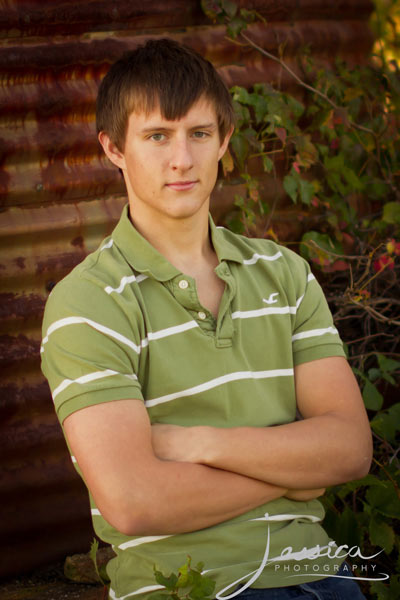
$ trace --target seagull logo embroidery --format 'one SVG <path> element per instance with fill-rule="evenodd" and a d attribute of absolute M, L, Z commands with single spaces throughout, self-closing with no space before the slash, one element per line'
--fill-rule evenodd
<path fill-rule="evenodd" d="M 279 293 L 275 292 L 277 293 L 271 293 L 267 301 L 264 297 L 263 299 L 263 303 L 264 302 L 267 304 L 273 304 L 277 302 L 278 301 L 275 297 L 279 295 Z"/>

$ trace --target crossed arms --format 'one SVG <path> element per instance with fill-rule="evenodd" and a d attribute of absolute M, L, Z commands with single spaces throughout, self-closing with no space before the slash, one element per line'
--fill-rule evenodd
<path fill-rule="evenodd" d="M 128 535 L 148 535 L 177 533 L 197 530 L 228 520 L 264 503 L 282 496 L 297 500 L 306 500 L 319 496 L 324 487 L 361 477 L 368 472 L 372 453 L 371 434 L 367 417 L 356 381 L 345 359 L 333 356 L 296 366 L 295 373 L 297 405 L 304 420 L 273 427 L 250 427 L 218 428 L 205 426 L 187 427 L 156 424 L 151 426 L 145 407 L 140 400 L 124 400 L 95 405 L 74 413 L 64 420 L 64 431 L 88 486 L 103 517 L 118 530 Z"/>

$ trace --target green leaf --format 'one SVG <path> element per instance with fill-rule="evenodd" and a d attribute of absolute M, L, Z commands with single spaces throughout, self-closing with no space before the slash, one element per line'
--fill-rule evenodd
<path fill-rule="evenodd" d="M 374 486 L 369 488 L 366 493 L 366 498 L 371 507 L 376 511 L 385 516 L 391 518 L 400 518 L 400 504 L 396 489 L 391 481 L 384 481 L 382 486 Z"/>
<path fill-rule="evenodd" d="M 387 358 L 386 356 L 382 354 L 378 354 L 377 357 L 379 366 L 382 371 L 389 372 L 395 371 L 399 369 L 400 369 L 400 362 L 393 359 Z"/>
<path fill-rule="evenodd" d="M 342 255 L 343 251 L 341 244 L 337 240 L 333 241 L 328 234 L 323 234 L 316 231 L 310 231 L 302 236 L 300 247 L 300 252 L 303 257 L 310 261 L 314 262 L 320 266 L 323 266 L 331 264 L 337 260 L 337 256 L 333 256 L 331 252 Z"/>
<path fill-rule="evenodd" d="M 240 167 L 243 168 L 244 163 L 248 155 L 249 149 L 249 144 L 245 136 L 240 132 L 235 132 L 231 139 L 231 146 L 237 158 Z"/>
<path fill-rule="evenodd" d="M 366 380 L 364 386 L 362 393 L 364 403 L 367 409 L 372 410 L 376 410 L 376 411 L 381 409 L 383 404 L 383 397 L 377 389 L 375 385 L 368 380 Z"/>
<path fill-rule="evenodd" d="M 291 198 L 294 203 L 298 202 L 297 201 L 298 193 L 298 182 L 296 178 L 292 175 L 286 175 L 283 180 L 283 186 L 286 192 Z"/>
<path fill-rule="evenodd" d="M 377 433 L 381 437 L 385 439 L 390 442 L 394 442 L 396 434 L 397 429 L 396 422 L 388 413 L 382 412 L 379 413 L 371 420 L 370 425 L 373 431 Z"/>
<path fill-rule="evenodd" d="M 364 185 L 362 181 L 356 174 L 354 170 L 348 167 L 343 167 L 342 172 L 342 174 L 345 179 L 352 189 L 352 191 L 361 191 L 364 189 Z"/>
<path fill-rule="evenodd" d="M 105 585 L 105 582 L 102 577 L 99 571 L 97 563 L 97 552 L 99 547 L 99 543 L 97 539 L 95 538 L 94 538 L 91 544 L 89 555 L 94 565 L 95 569 L 96 572 L 100 581 Z"/>
<path fill-rule="evenodd" d="M 382 374 L 381 370 L 377 368 L 372 368 L 368 370 L 368 377 L 371 382 L 373 382 L 380 378 Z"/>
<path fill-rule="evenodd" d="M 274 164 L 273 162 L 268 156 L 264 155 L 262 157 L 263 167 L 264 171 L 268 173 L 271 172 L 274 166 Z"/>
<path fill-rule="evenodd" d="M 228 36 L 234 39 L 238 36 L 241 31 L 247 27 L 247 25 L 246 21 L 241 18 L 237 16 L 231 20 L 227 26 L 227 32 Z"/>
<path fill-rule="evenodd" d="M 374 178 L 365 186 L 368 191 L 368 196 L 374 199 L 383 199 L 387 196 L 389 192 L 389 188 L 387 184 L 383 181 L 376 178 Z M 387 209 L 389 210 L 389 218 L 391 209 Z M 395 203 L 387 203 L 390 204 L 397 204 Z M 383 218 L 384 222 L 386 220 Z"/>
<path fill-rule="evenodd" d="M 394 378 L 386 372 L 383 372 L 382 374 L 382 378 L 388 382 L 392 385 L 396 385 L 396 382 Z"/>
<path fill-rule="evenodd" d="M 371 474 L 367 474 L 366 476 L 360 479 L 351 481 L 341 485 L 341 490 L 344 490 L 345 492 L 344 496 L 362 487 L 367 486 L 384 486 L 384 482 L 383 482 L 375 476 Z"/>
<path fill-rule="evenodd" d="M 346 506 L 343 512 L 339 517 L 338 524 L 340 533 L 340 537 L 335 541 L 347 544 L 350 546 L 358 546 L 360 543 L 360 533 L 359 528 L 356 517 L 353 510 Z"/>
<path fill-rule="evenodd" d="M 200 574 L 203 571 L 204 567 L 204 562 L 200 561 L 202 562 L 200 562 L 196 565 L 195 570 L 199 572 Z"/>
<path fill-rule="evenodd" d="M 215 582 L 208 578 L 204 576 L 200 576 L 201 578 L 196 582 L 196 586 L 192 589 L 188 597 L 194 600 L 202 600 L 207 597 L 211 595 L 214 591 L 215 587 Z"/>
<path fill-rule="evenodd" d="M 299 182 L 300 198 L 304 204 L 309 205 L 311 204 L 311 201 L 315 194 L 315 192 L 314 185 L 310 182 L 300 177 Z"/>
<path fill-rule="evenodd" d="M 231 88 L 231 92 L 233 93 L 233 100 L 237 101 L 243 104 L 247 104 L 250 105 L 252 104 L 252 100 L 250 95 L 246 88 L 239 86 L 235 86 Z"/>
<path fill-rule="evenodd" d="M 390 202 L 384 205 L 382 220 L 387 223 L 392 224 L 400 224 L 400 202 Z"/>
<path fill-rule="evenodd" d="M 388 413 L 392 416 L 400 430 L 400 403 L 395 403 L 395 404 L 391 406 L 388 410 Z"/>
<path fill-rule="evenodd" d="M 258 124 L 262 122 L 265 118 L 269 111 L 268 103 L 265 97 L 260 95 L 252 94 L 251 99 L 251 103 L 254 108 L 256 120 Z"/>
<path fill-rule="evenodd" d="M 154 572 L 155 578 L 158 584 L 162 585 L 168 589 L 173 590 L 176 586 L 178 579 L 178 577 L 173 573 L 168 577 L 164 576 L 162 572 L 157 570 L 154 567 Z"/>
<path fill-rule="evenodd" d="M 305 109 L 303 104 L 290 95 L 286 96 L 288 106 L 289 106 L 290 111 L 293 115 L 295 117 L 296 121 L 301 117 L 304 112 Z"/>
<path fill-rule="evenodd" d="M 221 5 L 224 10 L 229 18 L 231 19 L 236 15 L 238 8 L 238 7 L 234 1 L 230 0 L 221 0 Z"/>
<path fill-rule="evenodd" d="M 179 575 L 177 579 L 176 587 L 181 588 L 186 587 L 192 583 L 193 579 L 190 568 L 190 558 L 188 558 L 188 561 L 184 564 L 186 565 L 181 566 L 178 571 Z"/>
<path fill-rule="evenodd" d="M 388 555 L 392 551 L 395 539 L 395 535 L 393 529 L 386 523 L 380 519 L 373 518 L 370 523 L 369 529 L 370 539 L 371 543 L 375 546 L 382 548 Z"/>

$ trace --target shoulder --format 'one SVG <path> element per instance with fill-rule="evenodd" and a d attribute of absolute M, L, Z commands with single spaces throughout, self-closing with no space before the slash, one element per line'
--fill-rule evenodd
<path fill-rule="evenodd" d="M 217 228 L 224 241 L 234 247 L 237 251 L 243 265 L 256 265 L 262 269 L 266 269 L 271 271 L 302 280 L 310 274 L 310 267 L 306 260 L 292 250 L 271 240 L 259 238 L 249 238 L 243 235 L 237 234 L 225 228 Z"/>
<path fill-rule="evenodd" d="M 120 294 L 114 294 L 113 291 L 118 289 L 128 278 L 135 279 L 132 270 L 123 257 L 111 236 L 103 240 L 97 250 L 90 254 L 53 288 L 46 303 L 43 324 L 44 330 L 57 320 L 74 316 L 81 316 L 98 321 L 105 324 L 109 324 L 116 320 L 124 319 L 124 309 L 120 301 Z M 132 315 L 134 315 L 136 306 L 133 296 L 131 300 Z"/>

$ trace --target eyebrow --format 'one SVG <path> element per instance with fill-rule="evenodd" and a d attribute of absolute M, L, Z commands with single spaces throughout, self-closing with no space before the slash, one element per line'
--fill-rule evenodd
<path fill-rule="evenodd" d="M 155 131 L 171 131 L 175 128 L 171 127 L 161 126 L 153 125 L 155 126 L 144 127 L 146 128 L 140 129 L 141 133 L 149 133 Z M 218 124 L 214 123 L 208 123 L 206 124 L 202 124 L 196 125 L 190 128 L 190 130 L 209 129 L 216 129 Z"/>

